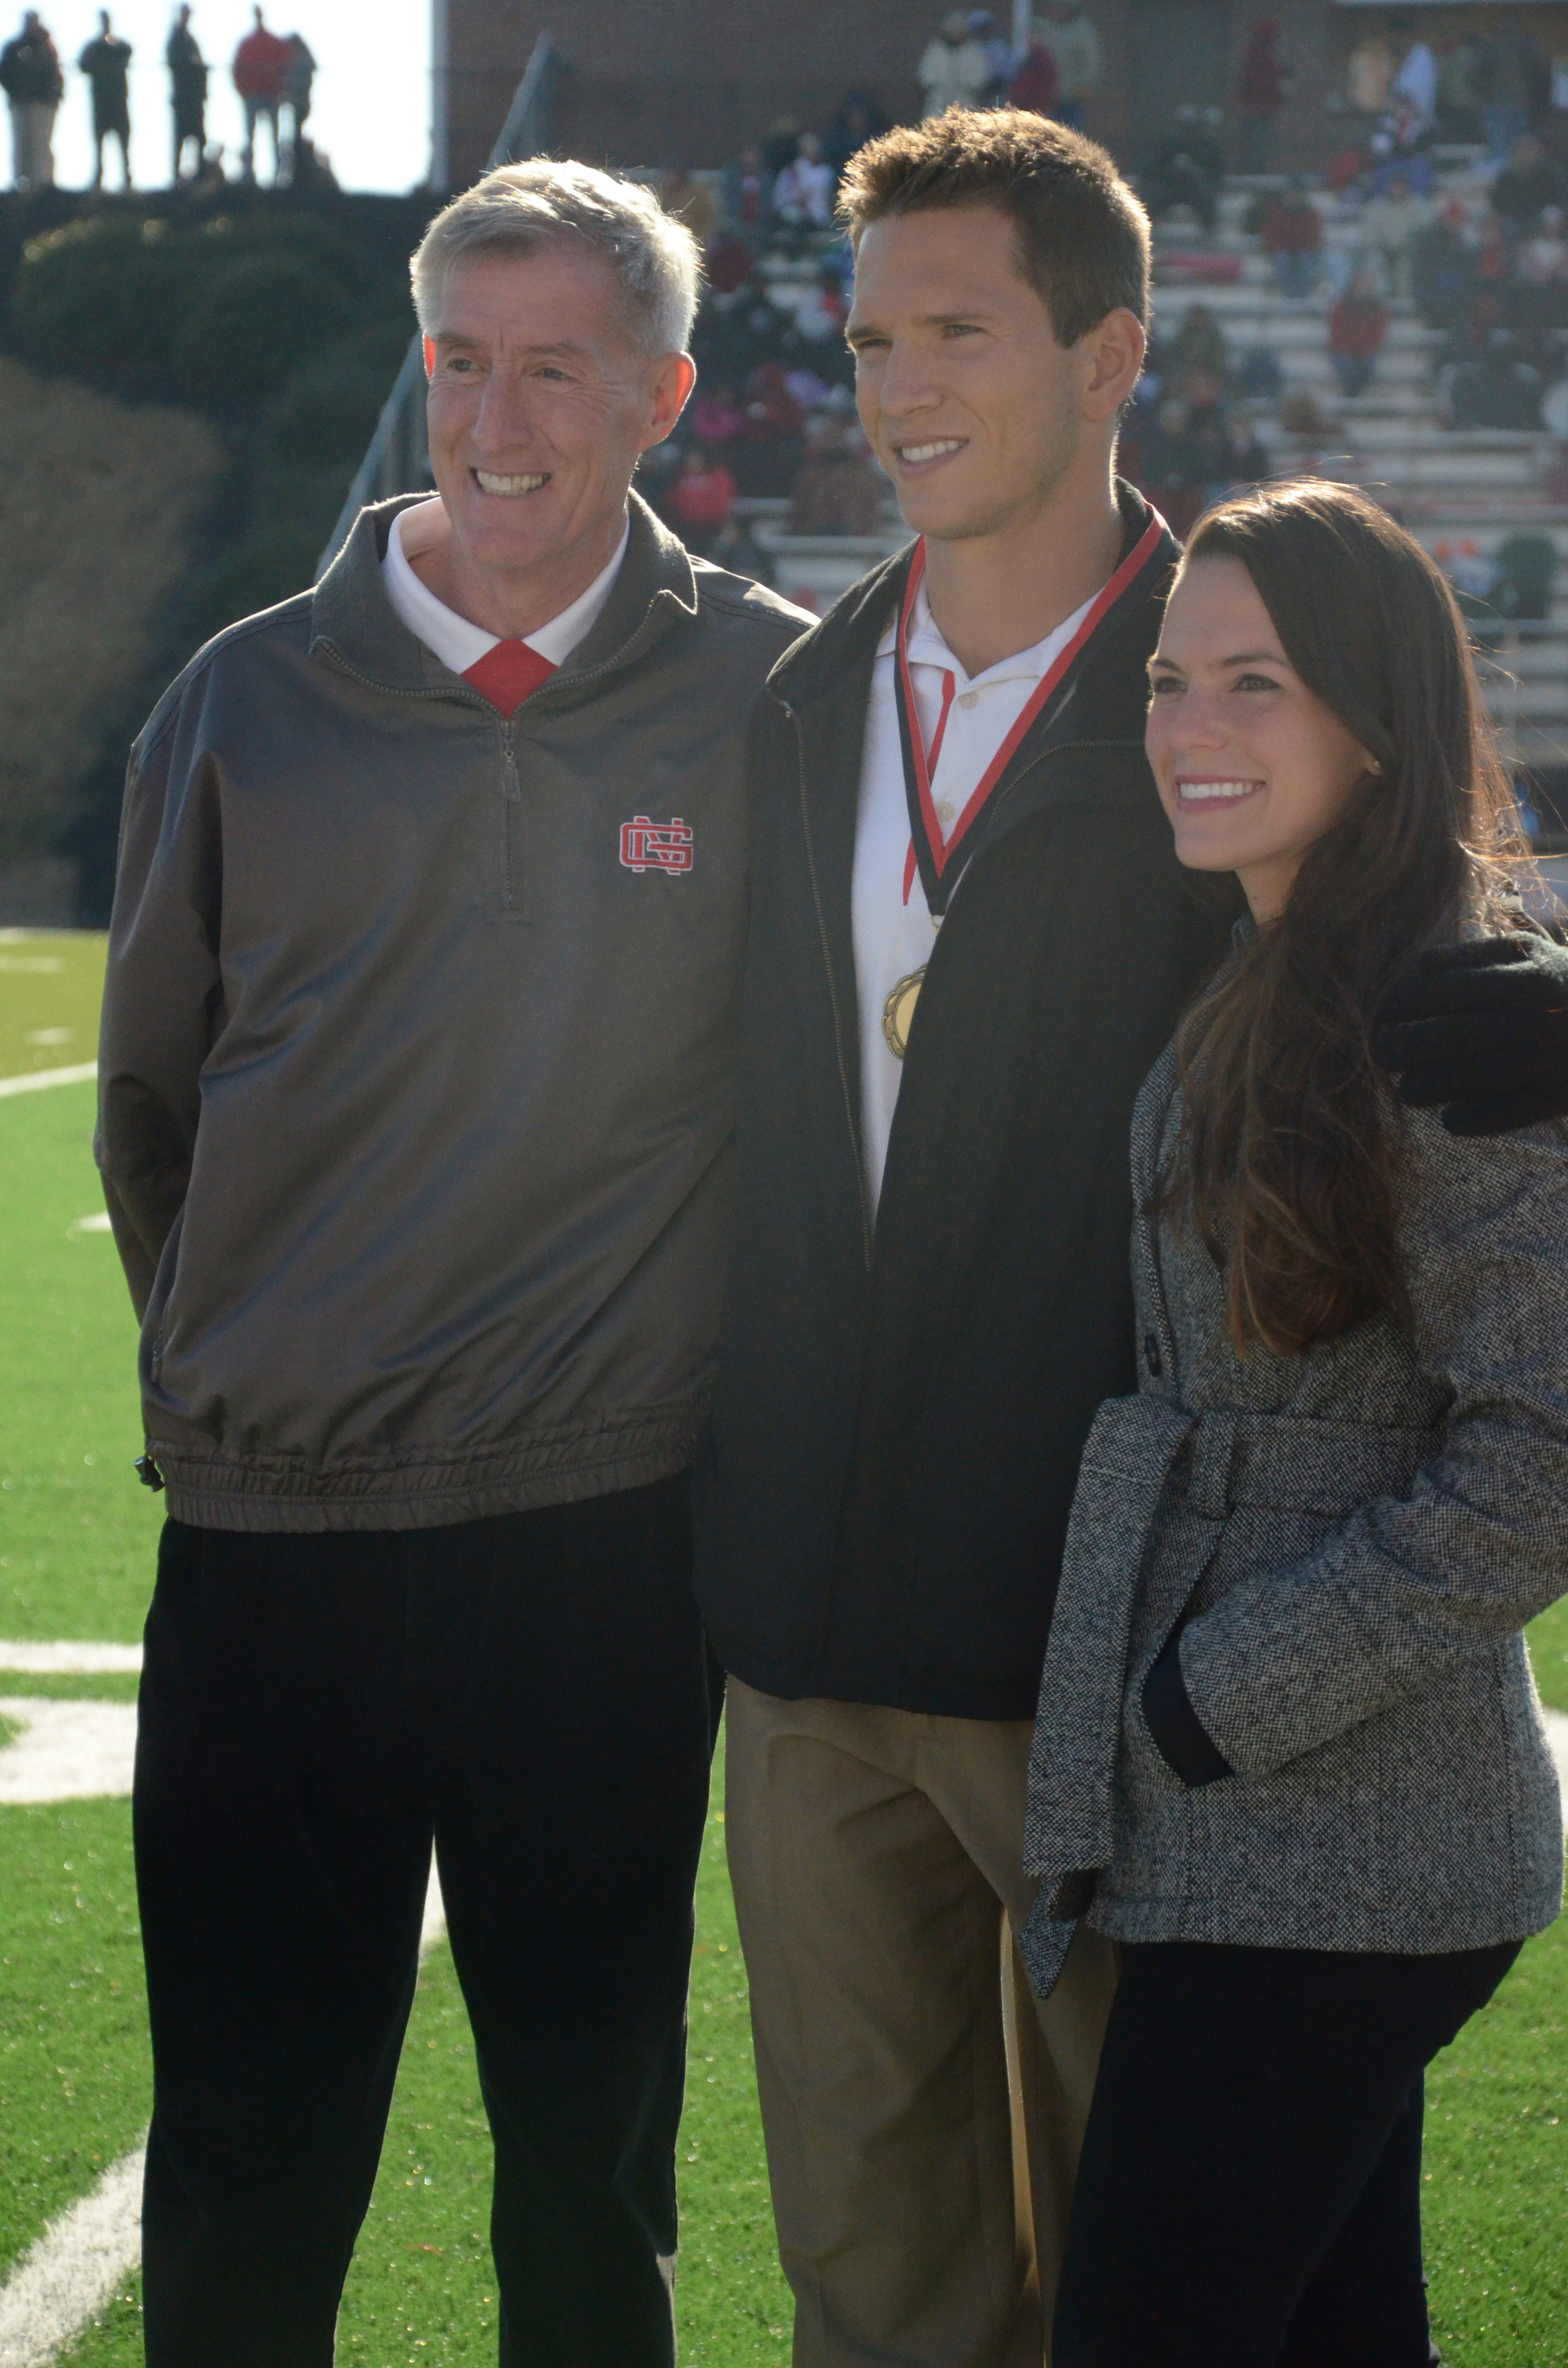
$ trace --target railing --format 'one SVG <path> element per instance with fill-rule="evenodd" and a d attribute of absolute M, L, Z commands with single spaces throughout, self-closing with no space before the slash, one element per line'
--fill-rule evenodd
<path fill-rule="evenodd" d="M 343 546 L 361 508 L 369 503 L 431 484 L 425 415 L 426 376 L 421 336 L 415 334 L 317 569 L 318 579 Z M 542 31 L 539 37 L 485 168 L 486 172 L 541 152 L 549 145 L 554 82 L 554 51 L 551 33 Z"/>

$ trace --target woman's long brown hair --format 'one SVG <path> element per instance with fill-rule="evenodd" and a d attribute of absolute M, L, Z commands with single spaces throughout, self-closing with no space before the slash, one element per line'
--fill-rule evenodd
<path fill-rule="evenodd" d="M 1186 1102 L 1181 1152 L 1161 1205 L 1183 1212 L 1226 1268 L 1228 1331 L 1238 1349 L 1301 1354 L 1380 1309 L 1406 1310 L 1396 1242 L 1403 1150 L 1403 1111 L 1369 1046 L 1377 1008 L 1391 981 L 1425 948 L 1457 934 L 1467 920 L 1500 921 L 1493 865 L 1518 848 L 1511 788 L 1499 760 L 1461 618 L 1448 582 L 1413 538 L 1363 495 L 1339 485 L 1302 483 L 1264 489 L 1221 505 L 1199 523 L 1182 565 L 1231 558 L 1246 568 L 1298 677 L 1377 760 L 1336 825 L 1308 850 L 1281 916 L 1257 933 L 1183 1018 L 1176 1042 Z"/>

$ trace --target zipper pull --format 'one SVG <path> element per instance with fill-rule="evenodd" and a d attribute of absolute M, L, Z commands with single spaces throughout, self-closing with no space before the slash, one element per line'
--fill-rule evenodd
<path fill-rule="evenodd" d="M 508 801 L 520 801 L 520 784 L 516 759 L 515 744 L 515 723 L 509 721 L 502 724 L 502 738 L 505 760 L 502 781 L 502 793 Z"/>

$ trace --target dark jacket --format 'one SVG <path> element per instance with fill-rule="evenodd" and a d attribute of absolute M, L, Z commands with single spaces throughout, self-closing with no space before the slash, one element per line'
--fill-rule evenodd
<path fill-rule="evenodd" d="M 914 1025 L 874 1233 L 863 1190 L 850 888 L 864 725 L 875 646 L 905 582 L 907 553 L 862 580 L 774 670 L 753 725 L 751 914 L 740 1110 L 738 1218 L 700 1508 L 699 1594 L 717 1651 L 742 1680 L 784 1698 L 824 1697 L 991 1719 L 1032 1716 L 1078 1454 L 1100 1400 L 1134 1385 L 1127 1140 L 1135 1094 L 1191 989 L 1224 950 L 1232 894 L 1180 870 L 1142 752 L 1144 672 L 1176 546 L 1167 535 L 1098 633 L 1076 678 L 1026 737 L 997 790 L 935 949 Z M 1149 514 L 1124 490 L 1131 546 Z"/>
<path fill-rule="evenodd" d="M 744 723 L 767 672 L 804 620 L 770 593 L 690 558 L 635 497 L 629 546 L 605 609 L 579 647 L 509 723 L 422 645 L 387 602 L 380 563 L 396 502 L 366 512 L 315 590 L 233 628 L 199 655 L 159 705 L 131 756 L 100 1045 L 99 1166 L 142 1326 L 142 1374 L 145 1430 L 179 1519 L 234 1530 L 403 1529 L 448 1523 L 642 1485 L 685 1467 L 704 1416 L 729 1216 L 733 1093 L 744 925 Z"/>
<path fill-rule="evenodd" d="M 41 30 L 34 34 L 19 34 L 0 49 L 0 88 L 15 104 L 57 104 L 63 94 L 63 78 L 58 56 L 51 37 Z"/>

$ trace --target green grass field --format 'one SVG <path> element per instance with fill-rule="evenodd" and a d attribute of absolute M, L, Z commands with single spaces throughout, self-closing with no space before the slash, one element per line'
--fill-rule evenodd
<path fill-rule="evenodd" d="M 1 1099 L 0 1333 L 11 1367 L 0 1445 L 0 1637 L 135 1640 L 149 1588 L 159 1511 L 136 1481 L 135 1331 L 109 1236 L 80 1225 L 103 1209 L 91 1160 L 92 1088 L 70 1085 Z M 51 2216 L 82 2193 L 145 2126 L 149 2079 L 126 1802 L 92 1801 L 0 1812 L 0 2280 Z M 1494 2007 L 1472 2023 L 1431 2075 L 1426 2195 L 1434 2314 L 1449 2368 L 1563 2368 L 1568 2362 L 1568 1926 L 1530 1944 Z M 345 2298 L 338 2359 L 384 2368 L 426 2359 L 481 2363 L 494 2357 L 494 2293 L 485 2240 L 489 2155 L 464 2015 L 445 1944 L 426 1961 L 406 2044 L 381 2178 Z M 789 2302 L 774 2260 L 747 2029 L 745 1982 L 724 1869 L 722 1791 L 716 1784 L 699 1884 L 687 2115 L 680 2147 L 682 2241 L 678 2294 L 683 2361 L 723 2368 L 789 2358 Z M 97 938 L 1 939 L 0 1076 L 90 1058 L 102 947 Z M 130 2279 L 68 2355 L 95 2368 L 128 2368 L 141 2358 L 139 2284 Z M 1568 1711 L 1568 1608 L 1559 1606 L 1531 1634 L 1543 1695 Z M 133 1679 L 9 1674 L 0 1668 L 0 1692 L 126 1699 Z M 61 1028 L 72 1035 L 40 1047 L 30 1038 Z"/>

